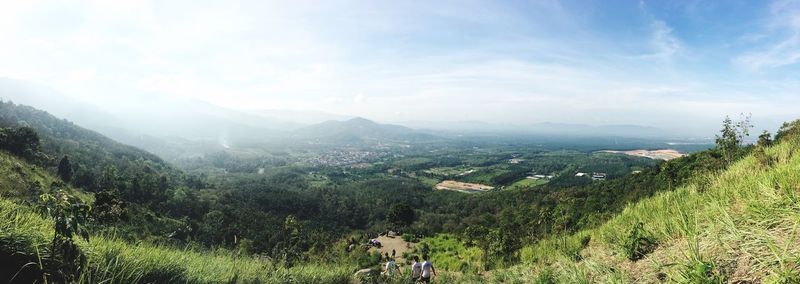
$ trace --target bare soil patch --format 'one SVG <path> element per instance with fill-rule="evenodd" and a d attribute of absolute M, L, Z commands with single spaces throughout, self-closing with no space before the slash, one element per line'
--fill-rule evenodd
<path fill-rule="evenodd" d="M 646 150 L 640 149 L 638 150 L 621 151 L 609 150 L 600 151 L 600 152 L 613 153 L 618 153 L 633 156 L 643 157 L 653 159 L 669 160 L 681 157 L 687 155 L 676 150 L 671 149 L 651 150 Z"/>
<path fill-rule="evenodd" d="M 494 189 L 494 187 L 486 185 L 470 183 L 460 182 L 452 180 L 445 180 L 434 186 L 438 190 L 447 190 L 463 192 L 467 193 L 484 192 L 489 190 Z"/>
<path fill-rule="evenodd" d="M 378 251 L 384 256 L 388 253 L 391 257 L 392 253 L 392 250 L 395 250 L 396 256 L 396 263 L 399 265 L 405 263 L 406 261 L 403 257 L 403 253 L 411 251 L 415 244 L 404 241 L 401 236 L 391 237 L 384 235 L 380 235 L 377 239 L 381 244 L 381 248 L 374 247 L 370 248 L 370 252 Z"/>

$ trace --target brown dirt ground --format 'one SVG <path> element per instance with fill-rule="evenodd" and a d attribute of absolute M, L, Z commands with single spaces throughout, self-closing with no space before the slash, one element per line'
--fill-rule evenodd
<path fill-rule="evenodd" d="M 391 256 L 393 248 L 396 252 L 396 258 L 395 260 L 398 265 L 402 265 L 406 263 L 406 259 L 403 258 L 403 252 L 411 252 L 415 244 L 406 242 L 399 236 L 394 237 L 390 237 L 385 235 L 382 235 L 377 238 L 382 245 L 382 248 L 370 248 L 369 252 L 379 251 L 383 256 L 387 253 Z"/>

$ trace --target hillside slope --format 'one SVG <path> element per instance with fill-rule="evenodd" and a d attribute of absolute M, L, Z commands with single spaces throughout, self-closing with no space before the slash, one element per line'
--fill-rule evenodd
<path fill-rule="evenodd" d="M 664 192 L 629 206 L 622 212 L 600 227 L 575 234 L 552 237 L 522 250 L 521 255 L 525 264 L 494 273 L 494 281 L 516 281 L 536 283 L 650 283 L 668 282 L 683 283 L 799 283 L 798 256 L 800 252 L 800 239 L 797 234 L 800 226 L 800 156 L 797 151 L 800 146 L 800 135 L 783 138 L 779 144 L 754 153 L 733 164 L 726 170 L 670 192 Z"/>
<path fill-rule="evenodd" d="M 26 126 L 34 128 L 42 139 L 43 151 L 58 158 L 59 155 L 72 155 L 98 166 L 103 166 L 108 163 L 121 167 L 127 166 L 124 159 L 131 161 L 140 160 L 146 161 L 159 168 L 165 170 L 170 167 L 159 157 L 140 149 L 120 143 L 98 133 L 79 126 L 67 120 L 58 118 L 44 111 L 29 106 L 0 101 L 0 127 L 15 127 Z"/>
<path fill-rule="evenodd" d="M 239 252 L 220 249 L 207 250 L 186 248 L 179 249 L 169 245 L 157 245 L 146 242 L 129 243 L 113 235 L 100 234 L 91 236 L 89 241 L 76 240 L 87 257 L 88 268 L 78 276 L 79 282 L 92 283 L 282 283 L 288 280 L 300 283 L 347 283 L 350 279 L 353 268 L 346 265 L 307 265 L 284 267 L 279 263 L 260 258 L 244 255 Z M 53 222 L 43 217 L 23 201 L 34 199 L 41 193 L 50 191 L 48 187 L 38 187 L 42 184 L 48 185 L 59 180 L 40 167 L 30 164 L 0 150 L 0 174 L 6 178 L 0 179 L 0 264 L 0 282 L 19 283 L 42 282 L 43 275 L 49 274 L 48 279 L 57 283 L 61 281 L 49 266 L 58 266 L 51 258 L 51 241 L 53 237 Z M 80 196 L 82 200 L 90 201 L 92 196 L 71 188 L 71 194 Z"/>

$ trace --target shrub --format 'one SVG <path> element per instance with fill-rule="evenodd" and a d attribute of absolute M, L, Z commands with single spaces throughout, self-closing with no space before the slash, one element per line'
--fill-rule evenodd
<path fill-rule="evenodd" d="M 419 238 L 412 234 L 408 233 L 405 233 L 402 235 L 402 239 L 406 242 L 413 242 L 415 243 L 419 241 Z"/>
<path fill-rule="evenodd" d="M 80 199 L 69 194 L 65 190 L 57 189 L 54 194 L 45 193 L 40 196 L 40 211 L 44 217 L 50 218 L 54 221 L 53 225 L 54 233 L 50 248 L 52 260 L 56 265 L 54 269 L 58 276 L 62 277 L 64 281 L 70 282 L 74 280 L 76 275 L 86 268 L 86 256 L 79 246 L 75 242 L 72 236 L 78 236 L 87 241 L 89 240 L 89 234 L 86 227 L 90 216 L 90 207 L 82 202 Z"/>
<path fill-rule="evenodd" d="M 712 262 L 702 261 L 696 261 L 692 264 L 688 265 L 680 272 L 680 276 L 683 278 L 680 282 L 686 283 L 709 284 L 726 283 L 725 276 L 718 270 L 716 265 Z"/>
<path fill-rule="evenodd" d="M 557 283 L 554 273 L 549 269 L 544 269 L 546 270 L 541 271 L 535 279 L 533 283 L 538 284 L 553 284 Z"/>
<path fill-rule="evenodd" d="M 765 152 L 764 147 L 760 146 L 757 146 L 753 152 L 753 155 L 757 161 L 759 166 L 764 169 L 771 167 L 774 163 L 775 162 L 774 158 L 770 156 Z"/>
<path fill-rule="evenodd" d="M 635 224 L 625 241 L 623 245 L 627 258 L 632 261 L 640 260 L 655 249 L 656 243 L 649 235 L 649 233 L 644 228 L 644 226 L 642 222 Z"/>

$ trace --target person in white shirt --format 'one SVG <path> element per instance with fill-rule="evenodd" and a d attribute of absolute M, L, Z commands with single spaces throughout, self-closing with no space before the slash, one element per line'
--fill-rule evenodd
<path fill-rule="evenodd" d="M 414 255 L 413 257 L 413 261 L 414 261 L 411 267 L 411 275 L 412 283 L 419 279 L 421 275 L 422 266 L 419 260 L 418 256 Z"/>
<path fill-rule="evenodd" d="M 423 255 L 424 262 L 422 263 L 421 268 L 421 274 L 420 281 L 424 283 L 430 283 L 432 276 L 436 276 L 437 274 L 430 260 L 428 255 Z"/>
<path fill-rule="evenodd" d="M 399 269 L 394 259 L 392 258 L 386 263 L 385 268 L 384 275 L 386 275 L 388 277 L 393 277 L 396 271 L 399 271 Z"/>

